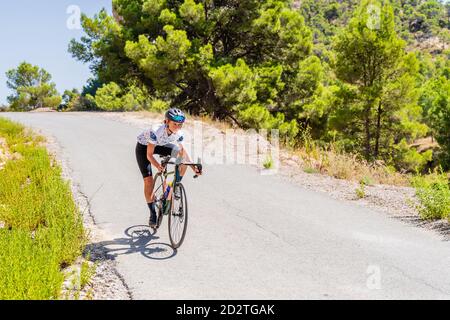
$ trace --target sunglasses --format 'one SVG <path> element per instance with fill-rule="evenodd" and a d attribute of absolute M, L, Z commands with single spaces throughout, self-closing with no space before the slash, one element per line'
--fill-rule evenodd
<path fill-rule="evenodd" d="M 172 120 L 176 122 L 184 122 L 185 118 L 184 116 L 174 116 Z"/>

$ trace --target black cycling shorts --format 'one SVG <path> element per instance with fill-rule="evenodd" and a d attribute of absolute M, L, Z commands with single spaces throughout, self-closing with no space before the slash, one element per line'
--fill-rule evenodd
<path fill-rule="evenodd" d="M 152 171 L 151 164 L 147 158 L 147 146 L 141 144 L 137 142 L 135 150 L 136 158 L 138 165 L 143 177 L 144 178 L 152 176 Z M 180 149 L 177 145 L 172 144 L 168 144 L 163 146 L 156 146 L 154 150 L 154 154 L 158 154 L 164 156 L 172 155 L 172 157 L 176 157 Z"/>

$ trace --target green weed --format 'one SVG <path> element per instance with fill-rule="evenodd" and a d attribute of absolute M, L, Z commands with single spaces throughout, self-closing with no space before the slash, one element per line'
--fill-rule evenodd
<path fill-rule="evenodd" d="M 0 172 L 0 221 L 4 222 L 5 227 L 0 230 L 0 253 L 0 299 L 59 299 L 64 278 L 61 270 L 75 261 L 82 251 L 86 240 L 81 217 L 73 200 L 69 184 L 61 179 L 61 167 L 51 164 L 51 160 L 45 148 L 39 145 L 42 138 L 36 138 L 25 131 L 23 126 L 0 117 L 0 136 L 5 138 L 9 149 L 11 153 L 16 152 L 21 155 L 20 159 L 9 160 Z"/>
<path fill-rule="evenodd" d="M 423 219 L 437 219 L 450 218 L 450 193 L 449 180 L 446 174 L 442 172 L 435 171 L 435 172 L 425 176 L 417 176 L 413 177 L 411 182 L 416 190 L 416 195 L 419 200 L 420 204 L 417 208 L 420 214 Z"/>

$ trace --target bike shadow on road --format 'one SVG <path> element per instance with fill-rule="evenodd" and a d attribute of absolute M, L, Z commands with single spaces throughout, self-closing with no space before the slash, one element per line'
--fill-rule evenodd
<path fill-rule="evenodd" d="M 98 242 L 89 244 L 85 250 L 91 254 L 91 260 L 105 259 L 115 260 L 117 256 L 138 253 L 149 259 L 158 260 L 164 260 L 172 258 L 177 254 L 177 250 L 172 248 L 169 243 L 155 242 L 160 238 L 153 231 L 152 229 L 145 225 L 136 225 L 127 228 L 124 232 L 125 237 L 111 240 Z"/>

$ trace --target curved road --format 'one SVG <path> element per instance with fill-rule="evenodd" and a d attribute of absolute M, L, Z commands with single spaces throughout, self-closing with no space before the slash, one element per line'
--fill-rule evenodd
<path fill-rule="evenodd" d="M 115 121 L 107 120 L 94 114 L 44 113 L 2 113 L 1 115 L 55 136 L 73 172 L 74 181 L 79 183 L 84 194 L 91 197 L 91 210 L 99 227 L 109 236 L 102 244 L 117 261 L 117 268 L 130 289 L 134 299 L 415 299 L 450 299 L 450 243 L 443 241 L 439 235 L 392 219 L 381 213 L 357 206 L 346 204 L 287 182 L 276 176 L 262 176 L 254 168 L 247 166 L 206 165 L 206 175 L 194 181 L 191 172 L 185 180 L 189 203 L 189 225 L 185 243 L 176 253 L 170 249 L 166 224 L 155 236 L 150 236 L 142 225 L 148 221 L 148 211 L 143 196 L 141 177 L 134 156 L 135 137 L 141 132 L 141 128 Z"/>

